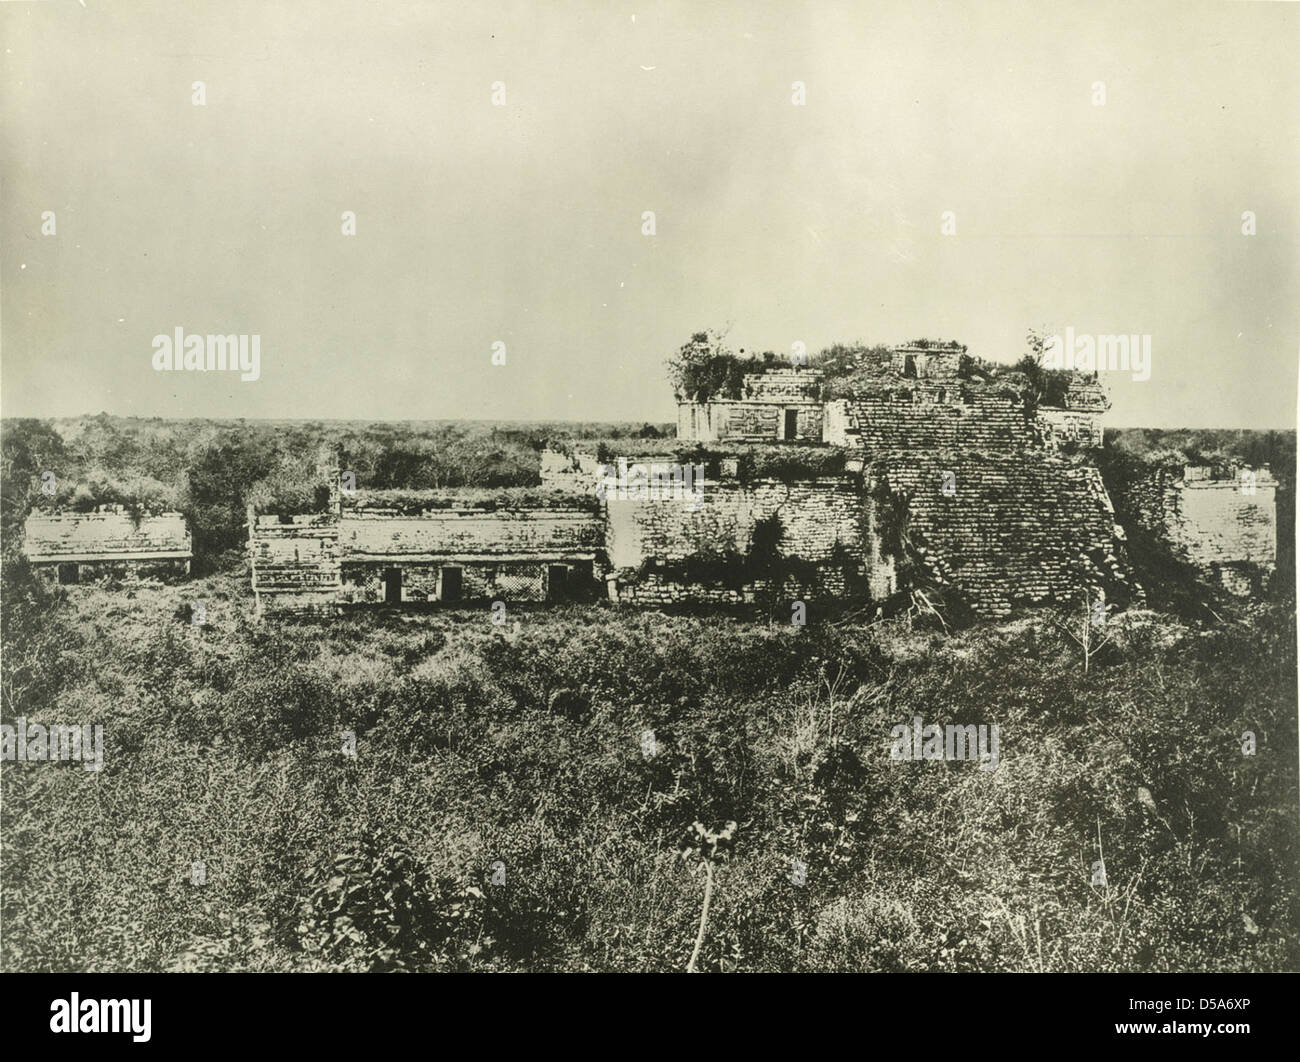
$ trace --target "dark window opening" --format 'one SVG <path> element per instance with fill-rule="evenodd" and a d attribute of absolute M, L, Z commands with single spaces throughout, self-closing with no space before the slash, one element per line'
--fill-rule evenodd
<path fill-rule="evenodd" d="M 401 570 L 397 568 L 389 568 L 384 571 L 383 579 L 384 585 L 384 600 L 386 604 L 400 604 L 402 600 L 402 583 Z"/>
<path fill-rule="evenodd" d="M 793 409 L 786 409 L 784 417 L 784 439 L 789 440 L 797 439 L 798 434 L 798 411 Z"/>
<path fill-rule="evenodd" d="M 443 567 L 440 572 L 440 582 L 439 599 L 444 602 L 458 601 L 462 598 L 463 578 L 463 569 L 459 567 Z"/>
<path fill-rule="evenodd" d="M 78 582 L 79 570 L 77 563 L 65 563 L 58 565 L 58 583 L 65 585 L 75 584 Z"/>
<path fill-rule="evenodd" d="M 914 355 L 906 355 L 904 363 L 904 371 L 903 375 L 908 378 L 917 378 L 916 360 Z"/>

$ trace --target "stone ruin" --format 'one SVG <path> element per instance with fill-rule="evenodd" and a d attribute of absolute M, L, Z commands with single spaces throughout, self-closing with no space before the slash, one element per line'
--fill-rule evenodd
<path fill-rule="evenodd" d="M 1237 464 L 1224 467 L 1187 465 L 1180 468 L 1156 467 L 1128 487 L 1122 500 L 1138 525 L 1156 536 L 1173 554 L 1234 595 L 1245 596 L 1259 593 L 1277 565 L 1277 482 L 1269 469 Z"/>
<path fill-rule="evenodd" d="M 761 604 L 818 608 L 832 603 L 884 601 L 923 585 L 942 595 L 957 594 L 977 615 L 1004 616 L 1017 608 L 1062 601 L 1086 586 L 1120 603 L 1139 594 L 1128 573 L 1123 536 L 1096 466 L 1084 457 L 1062 453 L 1067 441 L 1085 449 L 1100 444 L 1105 395 L 1086 380 L 1071 387 L 1066 407 L 1046 414 L 1013 388 L 959 378 L 959 347 L 899 347 L 877 375 L 857 382 L 850 397 L 824 401 L 821 374 L 799 368 L 746 374 L 741 398 L 680 404 L 678 452 L 708 441 L 724 448 L 699 467 L 692 494 L 663 496 L 653 488 L 661 472 L 680 471 L 681 454 L 630 451 L 621 455 L 637 486 L 610 490 L 612 465 L 587 452 L 544 451 L 539 464 L 544 494 L 527 503 L 492 507 L 463 503 L 449 490 L 420 511 L 389 511 L 381 491 L 347 504 L 335 496 L 326 514 L 291 517 L 249 516 L 253 585 L 259 612 L 327 611 L 353 604 L 495 600 L 555 600 L 591 592 L 602 584 L 609 601 L 637 606 Z M 747 468 L 748 450 L 776 442 L 842 457 L 837 468 Z"/>
<path fill-rule="evenodd" d="M 133 514 L 121 505 L 103 505 L 88 511 L 31 512 L 25 520 L 23 550 L 27 561 L 39 575 L 65 585 L 119 578 L 154 578 L 170 581 L 188 576 L 192 557 L 192 538 L 181 513 Z"/>
<path fill-rule="evenodd" d="M 603 549 L 603 530 L 597 508 L 589 499 L 557 491 L 528 503 L 485 504 L 476 498 L 483 492 L 440 491 L 423 506 L 398 505 L 383 492 L 358 491 L 344 502 L 336 465 L 325 472 L 333 486 L 326 513 L 283 517 L 249 514 L 249 546 L 256 613 L 328 613 L 345 606 L 486 600 L 561 601 L 579 597 L 594 584 L 596 567 Z"/>
<path fill-rule="evenodd" d="M 679 404 L 679 440 L 626 444 L 623 455 L 547 449 L 540 456 L 540 490 L 342 491 L 336 460 L 322 470 L 331 487 L 325 512 L 248 516 L 248 546 L 256 614 L 329 614 L 350 607 L 489 601 L 555 602 L 596 598 L 633 606 L 766 604 L 771 609 L 881 604 L 916 593 L 958 602 L 975 616 L 1004 617 L 1016 610 L 1100 596 L 1119 607 L 1143 599 L 1126 560 L 1126 538 L 1094 458 L 1108 401 L 1094 377 L 1074 377 L 1060 406 L 1040 405 L 1007 379 L 967 379 L 959 370 L 960 347 L 898 347 L 880 368 L 857 378 L 844 397 L 824 398 L 823 379 L 814 370 L 782 369 L 745 375 L 742 398 Z M 1183 558 L 1236 594 L 1259 592 L 1276 559 L 1275 483 L 1267 470 L 1232 469 L 1230 473 L 1155 469 L 1123 499 L 1143 529 L 1155 529 Z M 29 515 L 24 549 L 33 565 L 67 583 L 110 573 L 188 574 L 192 542 L 179 513 L 133 518 L 123 511 Z M 688 492 L 655 490 L 682 477 L 683 461 L 692 467 Z"/>

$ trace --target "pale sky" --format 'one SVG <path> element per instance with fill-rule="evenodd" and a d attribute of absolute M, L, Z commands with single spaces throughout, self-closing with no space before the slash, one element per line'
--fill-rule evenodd
<path fill-rule="evenodd" d="M 722 2 L 558 3 L 51 0 L 0 4 L 0 397 L 5 416 L 55 416 L 94 412 L 148 416 L 673 420 L 663 361 L 696 330 L 731 325 L 730 342 L 747 350 L 952 337 L 994 360 L 1019 356 L 1027 328 L 1152 335 L 1151 379 L 1109 375 L 1112 426 L 1293 428 L 1300 354 L 1300 4 Z M 261 376 L 154 371 L 152 337 L 175 331 L 261 335 Z M 356 236 L 342 235 L 342 212 L 356 212 Z M 1242 235 L 1242 212 L 1254 212 L 1257 235 Z M 943 212 L 955 213 L 956 235 L 941 235 Z M 655 236 L 642 235 L 643 211 L 655 212 Z M 495 341 L 506 343 L 506 365 L 491 364 Z M 206 106 L 193 105 L 193 82 L 204 82 Z M 496 81 L 505 83 L 505 107 L 491 102 Z M 42 234 L 44 211 L 54 212 L 55 235 Z M 806 104 L 793 104 L 794 81 L 805 83 Z"/>

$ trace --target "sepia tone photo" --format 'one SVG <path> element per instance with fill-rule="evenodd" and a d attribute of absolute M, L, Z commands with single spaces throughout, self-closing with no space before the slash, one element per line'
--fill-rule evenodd
<path fill-rule="evenodd" d="M 1300 7 L 1260 3 L 567 2 L 0 2 L 0 801 L 0 970 L 19 973 L 1262 973 L 1300 970 L 1295 528 L 1297 368 L 1300 351 Z M 117 1011 L 83 995 L 52 1003 L 51 1032 L 149 1035 L 149 1009 Z M 1168 1021 L 1140 999 L 1117 1021 Z M 1175 1020 L 1214 1024 L 1250 1020 L 1197 1010 Z"/>

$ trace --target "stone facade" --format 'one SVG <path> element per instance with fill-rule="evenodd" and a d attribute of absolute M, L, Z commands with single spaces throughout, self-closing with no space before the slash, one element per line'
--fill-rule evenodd
<path fill-rule="evenodd" d="M 267 611 L 301 613 L 333 611 L 341 589 L 341 576 L 338 517 L 331 513 L 323 515 L 300 515 L 289 518 L 250 515 L 249 554 L 256 615 L 260 616 Z"/>
<path fill-rule="evenodd" d="M 192 540 L 182 515 L 174 512 L 134 517 L 119 506 L 103 506 L 91 512 L 30 513 L 25 521 L 23 551 L 31 566 L 46 577 L 67 584 L 114 578 L 142 578 L 175 579 L 188 575 L 192 558 Z"/>
<path fill-rule="evenodd" d="M 594 579 L 593 567 L 603 543 L 603 528 L 593 507 L 566 507 L 496 509 L 468 508 L 427 510 L 414 517 L 373 510 L 344 511 L 340 531 L 344 602 L 356 603 L 498 599 L 520 601 L 541 601 L 581 595 Z"/>
<path fill-rule="evenodd" d="M 704 442 L 733 440 L 748 441 L 823 441 L 823 404 L 820 397 L 822 374 L 810 370 L 792 369 L 745 374 L 740 399 L 715 398 L 707 402 L 678 401 L 678 439 Z"/>
<path fill-rule="evenodd" d="M 325 613 L 347 604 L 393 604 L 488 600 L 540 601 L 578 598 L 595 588 L 595 565 L 603 540 L 602 527 L 593 505 L 561 504 L 501 509 L 483 507 L 429 508 L 413 515 L 383 508 L 341 508 L 317 516 L 250 517 L 250 551 L 256 612 Z"/>
<path fill-rule="evenodd" d="M 788 599 L 821 599 L 862 594 L 865 587 L 861 530 L 863 511 L 858 486 L 848 477 L 786 482 L 763 480 L 745 484 L 726 480 L 706 482 L 695 507 L 682 500 L 610 500 L 606 502 L 606 550 L 610 566 L 609 595 L 612 600 L 636 604 L 698 603 L 751 601 L 765 593 Z M 745 565 L 754 558 L 756 529 L 765 521 L 775 539 L 774 552 L 762 565 Z"/>
<path fill-rule="evenodd" d="M 1257 593 L 1277 566 L 1277 483 L 1269 470 L 1243 468 L 1224 469 L 1217 478 L 1208 466 L 1187 466 L 1181 469 L 1158 468 L 1129 487 L 1123 500 L 1141 526 L 1159 536 L 1182 559 L 1235 595 Z"/>

